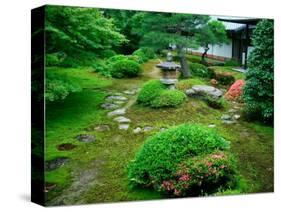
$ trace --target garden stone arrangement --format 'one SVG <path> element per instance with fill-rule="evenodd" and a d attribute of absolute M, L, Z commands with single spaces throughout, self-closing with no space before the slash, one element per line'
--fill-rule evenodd
<path fill-rule="evenodd" d="M 46 51 L 46 91 L 44 96 L 46 103 L 46 140 L 44 148 L 45 180 L 44 194 L 47 206 L 123 201 L 158 199 L 180 197 L 201 197 L 251 193 L 272 192 L 274 188 L 273 178 L 274 172 L 273 165 L 274 151 L 273 109 L 273 60 L 273 23 L 269 20 L 257 20 L 251 40 L 254 47 L 247 60 L 248 69 L 246 73 L 235 71 L 243 65 L 233 58 L 209 58 L 210 52 L 206 47 L 200 56 L 189 50 L 189 39 L 186 35 L 190 35 L 195 47 L 224 43 L 229 36 L 223 24 L 206 16 L 187 14 L 166 14 L 135 11 L 131 12 L 114 10 L 84 8 L 47 6 L 46 12 L 48 41 Z M 39 155 L 39 143 L 32 141 L 35 162 L 42 160 Z M 70 33 L 63 28 L 64 24 L 75 30 Z M 196 18 L 195 23 L 182 28 L 184 23 L 193 22 Z M 41 136 L 35 131 L 33 136 Z M 135 32 L 139 33 L 136 41 Z M 193 35 L 200 40 L 193 40 Z"/>

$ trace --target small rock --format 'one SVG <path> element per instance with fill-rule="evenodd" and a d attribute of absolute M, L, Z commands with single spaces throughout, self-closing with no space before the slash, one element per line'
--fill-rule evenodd
<path fill-rule="evenodd" d="M 161 129 L 160 127 L 160 132 L 165 131 L 167 129 L 163 127 Z"/>
<path fill-rule="evenodd" d="M 129 95 L 133 95 L 137 92 L 134 90 L 127 90 L 122 92 L 125 94 Z"/>
<path fill-rule="evenodd" d="M 95 127 L 94 130 L 102 132 L 105 131 L 110 131 L 110 127 L 107 125 L 99 125 Z"/>
<path fill-rule="evenodd" d="M 222 91 L 214 87 L 206 85 L 195 85 L 190 89 L 186 90 L 186 94 L 189 96 L 202 96 L 206 95 L 214 99 L 220 99 L 218 98 L 222 97 L 223 93 Z"/>
<path fill-rule="evenodd" d="M 65 157 L 59 157 L 52 160 L 48 161 L 47 162 L 46 160 L 45 167 L 47 171 L 51 171 L 56 169 L 62 166 L 69 161 L 69 159 Z"/>
<path fill-rule="evenodd" d="M 236 120 L 238 120 L 241 116 L 238 114 L 236 114 L 232 117 Z"/>
<path fill-rule="evenodd" d="M 114 104 L 116 104 L 120 105 L 126 103 L 123 101 L 114 101 Z"/>
<path fill-rule="evenodd" d="M 94 135 L 85 134 L 81 134 L 77 136 L 76 139 L 81 142 L 87 143 L 92 142 L 94 142 L 96 139 Z"/>
<path fill-rule="evenodd" d="M 120 124 L 119 127 L 120 130 L 128 130 L 129 126 L 129 124 Z"/>
<path fill-rule="evenodd" d="M 207 126 L 210 128 L 213 128 L 217 126 L 215 124 L 211 124 Z"/>
<path fill-rule="evenodd" d="M 227 114 L 223 115 L 221 117 L 222 120 L 231 120 L 231 116 Z"/>
<path fill-rule="evenodd" d="M 235 109 L 231 109 L 227 112 L 232 113 L 234 113 L 238 111 Z"/>
<path fill-rule="evenodd" d="M 76 145 L 69 143 L 64 143 L 59 145 L 58 144 L 57 149 L 60 151 L 68 151 L 73 149 L 76 148 Z"/>
<path fill-rule="evenodd" d="M 118 122 L 121 123 L 130 123 L 131 121 L 131 120 L 123 116 L 119 116 L 113 119 L 113 120 Z"/>
<path fill-rule="evenodd" d="M 118 108 L 118 105 L 111 103 L 104 103 L 100 106 L 104 109 L 114 109 Z"/>
<path fill-rule="evenodd" d="M 225 124 L 234 124 L 235 122 L 236 121 L 228 120 L 223 120 L 222 122 Z"/>
<path fill-rule="evenodd" d="M 109 96 L 105 99 L 108 100 L 114 100 L 127 101 L 128 99 L 126 97 L 119 95 L 114 96 L 116 95 L 112 96 Z"/>
<path fill-rule="evenodd" d="M 133 133 L 137 134 L 141 132 L 143 130 L 139 127 L 138 127 L 134 129 L 133 132 Z"/>
<path fill-rule="evenodd" d="M 241 109 L 240 108 L 239 106 L 234 106 L 233 108 L 237 110 Z"/>
<path fill-rule="evenodd" d="M 153 127 L 149 126 L 147 126 L 143 128 L 143 131 L 146 132 L 153 130 Z"/>
<path fill-rule="evenodd" d="M 126 113 L 126 109 L 124 108 L 120 108 L 122 109 L 117 109 L 108 113 L 108 116 L 123 115 Z"/>

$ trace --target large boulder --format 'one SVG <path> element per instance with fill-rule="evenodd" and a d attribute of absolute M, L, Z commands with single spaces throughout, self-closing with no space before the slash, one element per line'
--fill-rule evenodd
<path fill-rule="evenodd" d="M 191 89 L 187 89 L 186 92 L 186 93 L 188 96 L 197 97 L 203 97 L 207 96 L 212 98 L 214 99 L 218 99 L 223 96 L 223 92 L 220 90 L 214 87 L 206 85 L 194 85 Z"/>

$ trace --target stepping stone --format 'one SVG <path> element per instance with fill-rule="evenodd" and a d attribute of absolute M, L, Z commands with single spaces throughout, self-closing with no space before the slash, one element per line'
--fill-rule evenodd
<path fill-rule="evenodd" d="M 104 103 L 100 106 L 104 109 L 115 109 L 119 107 L 117 104 L 111 103 Z"/>
<path fill-rule="evenodd" d="M 241 116 L 238 114 L 236 114 L 232 117 L 236 120 L 238 120 Z"/>
<path fill-rule="evenodd" d="M 160 128 L 160 132 L 165 131 L 167 129 L 165 128 Z"/>
<path fill-rule="evenodd" d="M 232 117 L 230 115 L 226 114 L 224 115 L 222 115 L 221 118 L 223 120 L 232 120 Z"/>
<path fill-rule="evenodd" d="M 213 128 L 217 126 L 215 124 L 211 124 L 207 126 L 210 128 Z"/>
<path fill-rule="evenodd" d="M 85 134 L 81 134 L 77 136 L 76 139 L 81 142 L 87 143 L 94 142 L 96 139 L 94 135 Z"/>
<path fill-rule="evenodd" d="M 129 124 L 120 124 L 119 127 L 120 130 L 128 130 L 129 126 Z"/>
<path fill-rule="evenodd" d="M 124 115 L 126 113 L 126 109 L 124 108 L 120 108 L 122 109 L 117 109 L 108 113 L 107 115 L 109 116 Z"/>
<path fill-rule="evenodd" d="M 231 109 L 227 112 L 232 113 L 234 113 L 238 111 L 235 109 Z"/>
<path fill-rule="evenodd" d="M 108 100 L 115 100 L 125 101 L 129 100 L 125 97 L 120 95 L 115 95 L 117 96 L 109 96 L 105 99 Z"/>
<path fill-rule="evenodd" d="M 118 122 L 121 123 L 130 123 L 131 121 L 131 120 L 123 116 L 119 116 L 113 119 L 113 120 Z"/>
<path fill-rule="evenodd" d="M 115 101 L 112 103 L 120 105 L 126 103 L 123 101 Z"/>
<path fill-rule="evenodd" d="M 143 130 L 139 127 L 138 127 L 134 129 L 133 132 L 133 133 L 137 134 L 141 132 Z"/>
<path fill-rule="evenodd" d="M 143 131 L 146 132 L 153 130 L 153 127 L 149 126 L 147 126 L 143 128 Z"/>
<path fill-rule="evenodd" d="M 222 123 L 227 124 L 232 124 L 237 123 L 235 121 L 231 120 L 223 120 Z"/>
<path fill-rule="evenodd" d="M 94 130 L 97 131 L 103 132 L 104 131 L 110 131 L 110 127 L 107 125 L 99 125 L 95 127 Z"/>
<path fill-rule="evenodd" d="M 65 157 L 60 157 L 56 158 L 52 160 L 46 161 L 45 166 L 46 171 L 51 171 L 63 166 L 64 165 L 69 161 L 69 158 Z"/>
<path fill-rule="evenodd" d="M 134 90 L 127 90 L 122 92 L 125 94 L 129 95 L 133 95 L 137 92 Z"/>
<path fill-rule="evenodd" d="M 77 147 L 76 145 L 69 143 L 64 143 L 59 145 L 58 144 L 57 149 L 60 151 L 68 151 L 73 149 Z"/>

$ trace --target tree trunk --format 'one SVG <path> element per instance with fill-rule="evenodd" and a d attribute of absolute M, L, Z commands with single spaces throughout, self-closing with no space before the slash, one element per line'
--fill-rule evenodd
<path fill-rule="evenodd" d="M 204 53 L 202 54 L 201 59 L 202 63 L 205 63 L 205 58 L 207 55 L 207 53 L 209 49 L 208 44 L 206 44 L 204 49 Z"/>
<path fill-rule="evenodd" d="M 184 78 L 187 78 L 191 76 L 190 70 L 186 59 L 185 53 L 183 47 L 184 46 L 179 46 L 178 44 L 178 54 L 180 62 L 181 67 L 181 71 L 183 75 Z"/>

